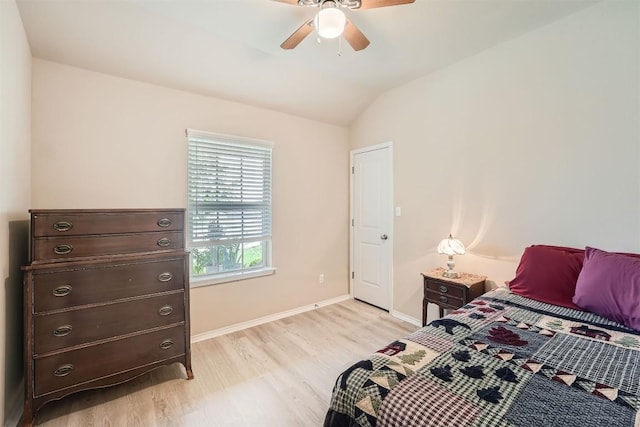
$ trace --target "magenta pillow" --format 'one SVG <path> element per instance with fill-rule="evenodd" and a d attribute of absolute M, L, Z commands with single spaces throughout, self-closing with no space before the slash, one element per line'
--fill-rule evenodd
<path fill-rule="evenodd" d="M 640 330 L 640 259 L 634 254 L 620 254 L 607 252 L 587 246 L 582 270 L 579 276 L 573 301 L 576 305 L 634 329 Z"/>
<path fill-rule="evenodd" d="M 541 245 L 533 245 L 525 249 L 516 272 L 516 277 L 508 283 L 509 289 L 516 294 L 543 302 L 574 309 L 583 310 L 572 301 L 575 291 L 576 285 L 583 263 L 584 251 L 580 249 Z"/>

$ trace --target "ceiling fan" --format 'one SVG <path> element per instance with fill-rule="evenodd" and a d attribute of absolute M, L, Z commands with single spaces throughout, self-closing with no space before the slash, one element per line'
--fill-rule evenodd
<path fill-rule="evenodd" d="M 315 29 L 320 38 L 330 39 L 343 36 L 356 52 L 367 47 L 370 43 L 366 37 L 345 15 L 342 9 L 362 10 L 413 3 L 416 0 L 274 0 L 287 4 L 319 8 L 318 12 L 314 18 L 308 20 L 281 44 L 281 49 L 293 49 L 307 36 Z"/>

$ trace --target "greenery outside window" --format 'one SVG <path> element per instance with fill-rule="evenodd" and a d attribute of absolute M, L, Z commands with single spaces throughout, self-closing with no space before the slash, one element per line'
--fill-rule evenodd
<path fill-rule="evenodd" d="M 271 195 L 272 143 L 187 129 L 188 151 L 188 244 L 191 254 L 191 274 L 194 284 L 206 284 L 243 278 L 272 273 L 271 262 Z"/>

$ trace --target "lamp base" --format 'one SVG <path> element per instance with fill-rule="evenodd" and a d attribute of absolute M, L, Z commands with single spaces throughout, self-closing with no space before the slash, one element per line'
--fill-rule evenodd
<path fill-rule="evenodd" d="M 450 278 L 459 278 L 460 276 L 460 274 L 459 273 L 452 270 L 448 270 L 442 273 L 443 277 Z"/>
<path fill-rule="evenodd" d="M 447 270 L 443 273 L 443 277 L 450 278 L 458 278 L 460 277 L 459 273 L 458 273 L 453 270 L 455 266 L 455 265 L 452 254 L 448 256 L 447 266 Z"/>

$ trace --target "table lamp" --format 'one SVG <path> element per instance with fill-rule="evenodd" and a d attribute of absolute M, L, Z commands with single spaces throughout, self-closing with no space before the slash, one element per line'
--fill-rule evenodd
<path fill-rule="evenodd" d="M 447 266 L 447 270 L 443 274 L 444 277 L 451 278 L 457 278 L 461 275 L 454 271 L 455 264 L 453 260 L 453 255 L 461 255 L 465 254 L 465 247 L 459 240 L 452 238 L 451 233 L 448 238 L 442 240 L 439 244 L 437 250 L 439 254 L 444 254 L 448 256 Z"/>

